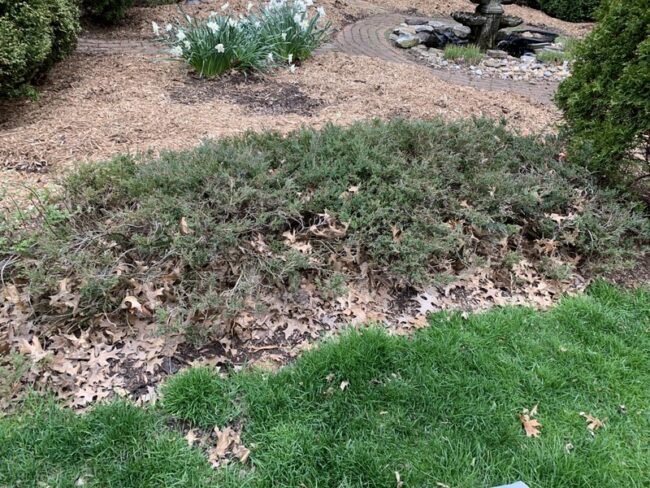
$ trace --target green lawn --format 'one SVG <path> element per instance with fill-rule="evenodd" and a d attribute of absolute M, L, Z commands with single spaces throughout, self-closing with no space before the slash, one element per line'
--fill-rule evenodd
<path fill-rule="evenodd" d="M 431 318 L 431 327 L 410 338 L 392 337 L 375 328 L 352 332 L 303 356 L 295 364 L 275 373 L 245 371 L 223 380 L 202 370 L 181 374 L 168 382 L 161 404 L 143 409 L 122 402 L 99 406 L 81 417 L 34 398 L 17 415 L 0 420 L 0 486 L 30 486 L 73 487 L 82 478 L 83 486 L 104 487 L 261 487 L 323 487 L 397 487 L 396 471 L 406 487 L 435 487 L 437 482 L 453 487 L 487 487 L 520 479 L 535 487 L 650 487 L 650 292 L 625 293 L 607 285 L 597 283 L 586 296 L 566 299 L 548 313 L 524 308 L 497 309 L 465 319 L 459 315 L 439 314 Z M 181 435 L 168 428 L 171 416 L 210 428 L 214 422 L 243 422 L 243 442 L 253 451 L 246 467 L 233 462 L 228 469 L 212 471 L 201 451 L 187 446 Z M 537 405 L 542 436 L 528 439 L 522 430 L 518 414 Z M 580 412 L 592 414 L 606 425 L 592 434 Z"/>

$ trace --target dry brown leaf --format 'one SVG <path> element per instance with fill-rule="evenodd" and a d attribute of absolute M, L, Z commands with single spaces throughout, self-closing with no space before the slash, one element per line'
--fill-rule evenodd
<path fill-rule="evenodd" d="M 260 253 L 268 256 L 273 254 L 272 253 L 268 245 L 265 241 L 261 233 L 256 234 L 254 239 L 250 241 L 251 245 L 253 249 Z"/>
<path fill-rule="evenodd" d="M 398 244 L 401 242 L 402 238 L 402 231 L 397 226 L 393 225 L 391 225 L 391 230 L 393 241 Z"/>
<path fill-rule="evenodd" d="M 42 348 L 39 338 L 33 335 L 31 343 L 24 339 L 21 339 L 19 349 L 20 353 L 23 354 L 29 355 L 31 360 L 35 363 L 39 362 L 52 352 L 46 351 Z"/>
<path fill-rule="evenodd" d="M 216 455 L 220 458 L 224 457 L 234 439 L 235 433 L 230 427 L 225 427 L 221 432 L 216 426 L 214 430 L 217 436 L 217 444 L 214 451 Z"/>
<path fill-rule="evenodd" d="M 80 298 L 80 294 L 71 292 L 69 288 L 69 278 L 65 278 L 58 283 L 59 291 L 57 294 L 50 296 L 50 305 L 63 310 L 71 308 L 74 314 L 77 310 Z"/>
<path fill-rule="evenodd" d="M 580 412 L 580 416 L 584 417 L 588 424 L 587 427 L 590 431 L 594 432 L 594 431 L 604 427 L 604 422 L 597 418 L 591 415 L 584 412 Z"/>
<path fill-rule="evenodd" d="M 180 231 L 181 235 L 188 235 L 194 232 L 189 228 L 187 221 L 185 217 L 182 217 L 180 221 Z"/>
<path fill-rule="evenodd" d="M 539 430 L 542 426 L 539 421 L 531 417 L 537 414 L 537 405 L 535 405 L 529 413 L 526 408 L 519 417 L 527 437 L 537 437 L 541 435 L 541 431 Z"/>
<path fill-rule="evenodd" d="M 3 299 L 13 304 L 17 304 L 21 302 L 20 294 L 16 286 L 12 284 L 2 287 L 2 295 Z"/>
<path fill-rule="evenodd" d="M 340 238 L 346 235 L 349 224 L 344 222 L 338 223 L 328 213 L 318 214 L 318 215 L 323 220 L 319 223 L 313 225 L 309 228 L 309 232 L 316 236 L 328 239 L 331 238 Z"/>
<path fill-rule="evenodd" d="M 185 438 L 189 446 L 193 446 L 194 444 L 199 438 L 196 434 L 196 430 L 194 429 L 190 429 L 186 435 Z"/>
<path fill-rule="evenodd" d="M 140 315 L 149 317 L 153 315 L 149 310 L 140 303 L 136 297 L 132 296 L 126 296 L 123 300 L 119 308 L 125 309 L 133 313 L 140 314 Z"/>
<path fill-rule="evenodd" d="M 233 450 L 233 455 L 239 459 L 240 463 L 245 464 L 248 459 L 250 455 L 250 450 L 242 445 L 237 445 Z"/>
<path fill-rule="evenodd" d="M 217 445 L 208 451 L 208 458 L 212 466 L 216 468 L 221 464 L 226 464 L 228 461 L 228 455 L 230 454 L 238 459 L 241 463 L 245 463 L 248 459 L 251 451 L 241 444 L 240 434 L 230 427 L 225 427 L 222 431 L 215 427 L 214 431 L 217 436 Z"/>

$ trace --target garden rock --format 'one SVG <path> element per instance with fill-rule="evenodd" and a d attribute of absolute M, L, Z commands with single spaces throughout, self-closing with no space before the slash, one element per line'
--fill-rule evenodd
<path fill-rule="evenodd" d="M 421 17 L 407 17 L 405 20 L 405 24 L 412 26 L 424 25 L 428 23 L 429 19 Z"/>
<path fill-rule="evenodd" d="M 433 31 L 442 33 L 451 31 L 455 35 L 460 38 L 464 39 L 468 37 L 471 32 L 470 28 L 452 20 L 447 21 L 439 20 L 433 20 L 428 22 L 428 25 L 433 28 Z"/>
<path fill-rule="evenodd" d="M 506 51 L 494 49 L 491 49 L 486 51 L 486 56 L 497 59 L 504 59 L 508 58 L 508 54 Z"/>
<path fill-rule="evenodd" d="M 406 49 L 413 47 L 421 43 L 421 39 L 420 38 L 410 34 L 401 34 L 395 39 L 395 43 L 398 47 Z"/>

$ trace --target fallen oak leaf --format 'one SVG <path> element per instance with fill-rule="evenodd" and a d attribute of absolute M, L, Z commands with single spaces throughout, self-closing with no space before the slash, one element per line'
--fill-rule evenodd
<path fill-rule="evenodd" d="M 527 415 L 521 415 L 520 418 L 523 427 L 525 431 L 527 437 L 538 437 L 542 432 L 538 429 L 542 427 L 542 426 L 536 419 L 532 419 Z"/>
<path fill-rule="evenodd" d="M 126 296 L 122 301 L 120 308 L 128 310 L 129 312 L 136 313 L 149 317 L 153 314 L 144 306 L 140 303 L 136 297 L 132 296 Z"/>
<path fill-rule="evenodd" d="M 541 435 L 541 431 L 539 430 L 542 426 L 539 421 L 531 417 L 537 414 L 537 405 L 535 405 L 529 413 L 526 408 L 519 417 L 520 420 L 527 437 L 537 437 Z"/>
<path fill-rule="evenodd" d="M 43 359 L 51 353 L 43 349 L 39 340 L 37 336 L 33 336 L 31 343 L 24 339 L 21 339 L 19 349 L 19 353 L 29 355 L 33 362 L 37 363 Z"/>
<path fill-rule="evenodd" d="M 584 417 L 588 424 L 587 427 L 589 430 L 593 432 L 598 429 L 604 427 L 604 422 L 597 418 L 591 415 L 584 412 L 580 412 L 580 416 Z"/>
<path fill-rule="evenodd" d="M 211 448 L 208 452 L 208 459 L 213 467 L 218 467 L 222 459 L 224 459 L 229 448 L 233 441 L 234 430 L 226 426 L 222 431 L 215 427 L 214 431 L 217 437 L 217 443 L 215 447 Z"/>

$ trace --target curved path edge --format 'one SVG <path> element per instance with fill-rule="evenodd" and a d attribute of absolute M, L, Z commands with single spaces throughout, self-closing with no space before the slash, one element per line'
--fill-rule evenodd
<path fill-rule="evenodd" d="M 389 35 L 394 28 L 404 22 L 405 14 L 381 14 L 365 18 L 342 29 L 331 44 L 325 47 L 322 51 L 337 51 L 352 55 L 361 55 L 376 58 L 395 63 L 408 64 L 427 67 L 424 63 L 418 62 L 410 56 L 406 50 L 395 47 L 389 39 Z M 555 82 L 539 82 L 531 83 L 527 81 L 523 81 L 486 77 L 477 77 L 463 70 L 455 71 L 428 67 L 429 71 L 436 77 L 450 83 L 461 85 L 483 90 L 508 92 L 525 96 L 534 101 L 546 104 L 553 104 L 553 96 L 559 83 Z"/>

